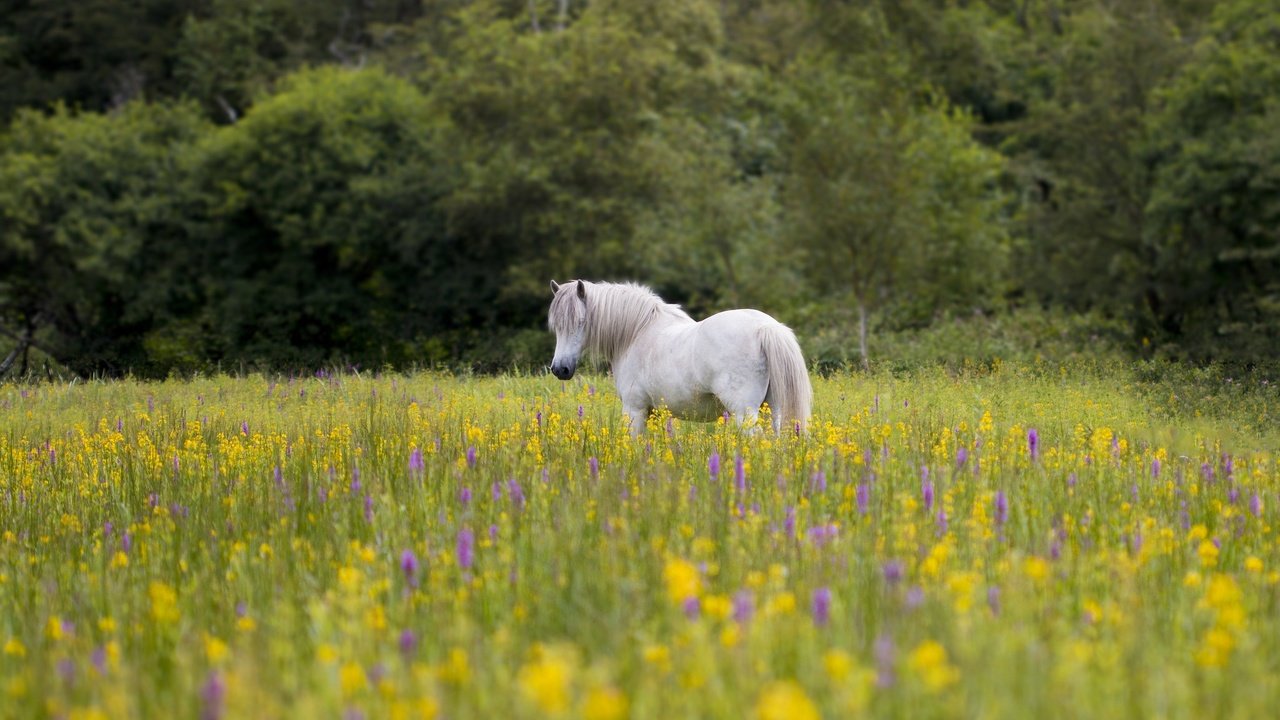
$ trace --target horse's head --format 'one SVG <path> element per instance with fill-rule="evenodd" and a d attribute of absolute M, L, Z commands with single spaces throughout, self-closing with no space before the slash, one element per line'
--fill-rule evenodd
<path fill-rule="evenodd" d="M 556 283 L 553 279 L 551 286 L 553 297 L 548 316 L 548 323 L 551 330 L 556 333 L 556 347 L 550 371 L 561 380 L 570 380 L 575 372 L 586 341 L 587 331 L 586 284 L 581 280 L 563 284 Z"/>

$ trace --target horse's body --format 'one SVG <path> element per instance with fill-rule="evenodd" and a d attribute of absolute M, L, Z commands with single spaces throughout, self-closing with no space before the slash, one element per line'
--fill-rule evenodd
<path fill-rule="evenodd" d="M 730 412 L 740 423 L 756 418 L 763 403 L 768 402 L 776 431 L 793 424 L 802 429 L 809 418 L 812 392 L 803 357 L 792 331 L 768 315 L 755 310 L 726 310 L 697 323 L 678 306 L 667 304 L 646 287 L 632 284 L 594 283 L 580 280 L 562 285 L 552 282 L 554 296 L 549 313 L 549 325 L 558 337 L 551 371 L 562 380 L 572 378 L 583 350 L 596 353 L 611 363 L 616 385 L 634 434 L 642 432 L 650 410 L 666 406 L 676 417 L 708 421 Z"/>

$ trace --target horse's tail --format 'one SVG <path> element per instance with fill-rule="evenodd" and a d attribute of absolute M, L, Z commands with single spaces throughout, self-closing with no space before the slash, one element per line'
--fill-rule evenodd
<path fill-rule="evenodd" d="M 811 412 L 812 388 L 803 355 L 793 332 L 784 325 L 774 322 L 762 326 L 758 332 L 766 361 L 769 383 L 765 399 L 770 406 L 775 430 L 781 432 L 784 428 L 795 424 L 803 432 Z"/>

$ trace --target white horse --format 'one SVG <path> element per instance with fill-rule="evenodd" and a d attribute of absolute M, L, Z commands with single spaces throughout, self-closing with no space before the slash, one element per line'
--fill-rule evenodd
<path fill-rule="evenodd" d="M 615 383 L 633 434 L 643 433 L 650 410 L 664 405 L 677 417 L 710 422 L 727 410 L 741 424 L 757 418 L 763 402 L 770 406 L 775 433 L 790 426 L 803 430 L 810 414 L 812 390 L 802 353 L 792 331 L 764 312 L 746 309 L 724 311 L 697 323 L 677 305 L 666 303 L 649 289 L 637 284 L 596 283 L 579 280 L 561 284 L 551 281 L 553 296 L 548 321 L 558 340 L 550 370 L 560 380 L 570 380 L 585 349 L 611 363 Z"/>

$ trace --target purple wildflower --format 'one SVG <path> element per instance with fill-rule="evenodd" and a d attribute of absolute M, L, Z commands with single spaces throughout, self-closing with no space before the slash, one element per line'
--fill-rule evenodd
<path fill-rule="evenodd" d="M 249 427 L 247 421 L 242 421 L 241 426 L 241 431 L 243 435 L 248 436 L 249 434 Z"/>
<path fill-rule="evenodd" d="M 711 480 L 717 480 L 720 467 L 720 457 L 717 451 L 714 449 L 708 459 L 708 467 Z"/>
<path fill-rule="evenodd" d="M 412 659 L 416 651 L 418 642 L 415 633 L 410 629 L 405 629 L 400 634 L 398 643 L 399 649 L 401 654 L 407 662 Z"/>
<path fill-rule="evenodd" d="M 734 470 L 735 476 L 735 490 L 740 494 L 746 492 L 746 481 L 744 464 L 744 460 L 740 452 L 735 455 L 735 466 Z"/>
<path fill-rule="evenodd" d="M 733 601 L 733 611 L 732 616 L 735 621 L 740 624 L 745 624 L 750 621 L 754 613 L 754 597 L 750 590 L 743 589 L 734 594 Z"/>
<path fill-rule="evenodd" d="M 963 446 L 962 446 L 957 449 L 956 458 L 956 463 L 957 467 L 963 467 L 967 461 L 968 455 L 967 449 Z"/>
<path fill-rule="evenodd" d="M 1158 457 L 1152 460 L 1151 469 L 1151 476 L 1154 478 L 1158 478 L 1160 474 L 1161 468 L 1161 463 Z"/>
<path fill-rule="evenodd" d="M 201 720 L 217 720 L 222 717 L 224 709 L 224 702 L 226 689 L 225 684 L 220 674 L 215 670 L 210 673 L 200 693 L 202 702 L 201 715 Z"/>
<path fill-rule="evenodd" d="M 814 591 L 812 599 L 812 609 L 814 622 L 816 626 L 823 627 L 827 625 L 830 619 L 830 615 L 832 596 L 830 589 L 825 586 Z"/>
<path fill-rule="evenodd" d="M 1027 436 L 1028 450 L 1032 461 L 1036 461 L 1038 459 L 1039 447 L 1039 438 L 1038 431 L 1033 428 L 1028 430 Z"/>
<path fill-rule="evenodd" d="M 1256 517 L 1260 517 L 1262 513 L 1262 504 L 1260 496 L 1256 492 L 1252 493 L 1249 505 L 1250 512 Z"/>
<path fill-rule="evenodd" d="M 461 528 L 458 533 L 456 545 L 456 552 L 458 564 L 463 570 L 467 570 L 471 568 L 474 562 L 474 533 L 468 528 Z"/>
<path fill-rule="evenodd" d="M 686 617 L 691 620 L 695 620 L 699 617 L 700 611 L 700 604 L 699 599 L 695 596 L 688 596 L 682 603 L 682 610 Z"/>
<path fill-rule="evenodd" d="M 895 648 L 892 638 L 887 635 L 882 635 L 877 638 L 874 647 L 874 651 L 877 667 L 877 687 L 884 688 L 890 687 L 894 684 L 895 678 L 894 668 Z"/>
<path fill-rule="evenodd" d="M 371 523 L 373 518 L 374 502 L 372 496 L 366 493 L 364 496 L 364 516 L 367 523 Z"/>
<path fill-rule="evenodd" d="M 919 586 L 914 586 L 906 592 L 905 604 L 908 609 L 915 609 L 919 607 L 923 604 L 925 597 L 923 588 Z"/>
<path fill-rule="evenodd" d="M 472 492 L 470 488 L 464 485 L 460 490 L 459 495 L 459 499 L 460 503 L 463 507 L 467 507 L 470 503 L 472 499 Z"/>
<path fill-rule="evenodd" d="M 926 479 L 922 483 L 922 497 L 924 508 L 926 513 L 931 512 L 934 503 L 935 495 L 934 483 L 930 480 Z"/>
<path fill-rule="evenodd" d="M 824 470 L 818 469 L 811 477 L 811 487 L 815 493 L 821 494 L 825 492 L 827 488 L 827 480 Z"/>
<path fill-rule="evenodd" d="M 358 467 L 353 467 L 352 472 L 352 477 L 349 488 L 352 495 L 359 494 L 361 490 L 360 471 Z"/>
<path fill-rule="evenodd" d="M 598 479 L 599 467 L 599 461 L 595 456 L 591 456 L 588 462 L 590 475 L 593 480 Z"/>
<path fill-rule="evenodd" d="M 400 567 L 404 575 L 406 580 L 411 587 L 417 587 L 418 581 L 417 575 L 419 567 L 419 561 L 412 549 L 407 549 L 402 552 L 400 560 Z"/>
<path fill-rule="evenodd" d="M 477 449 L 473 446 L 468 446 L 466 453 L 466 463 L 468 468 L 474 468 L 477 462 Z"/>
<path fill-rule="evenodd" d="M 814 526 L 808 530 L 808 534 L 812 543 L 817 547 L 821 547 L 838 537 L 838 527 L 833 523 Z"/>
<path fill-rule="evenodd" d="M 796 530 L 796 509 L 792 506 L 788 506 L 785 511 L 784 526 L 784 534 L 787 539 L 791 539 L 795 538 Z"/>
<path fill-rule="evenodd" d="M 904 577 L 904 566 L 902 562 L 898 560 L 889 560 L 882 567 L 882 571 L 885 582 L 891 586 L 896 585 Z"/>
<path fill-rule="evenodd" d="M 517 480 L 513 478 L 508 481 L 507 486 L 508 494 L 517 510 L 523 510 L 525 502 L 525 497 L 521 487 Z"/>
<path fill-rule="evenodd" d="M 994 498 L 994 520 L 997 525 L 1004 525 L 1008 518 L 1008 503 L 1006 495 L 1003 491 L 997 491 Z"/>
<path fill-rule="evenodd" d="M 415 447 L 411 453 L 409 460 L 409 470 L 411 474 L 418 475 L 423 473 L 425 469 L 425 464 L 422 451 L 420 448 Z"/>
<path fill-rule="evenodd" d="M 868 483 L 862 482 L 857 486 L 856 493 L 856 500 L 859 513 L 864 515 L 868 513 L 870 497 L 870 487 Z"/>
<path fill-rule="evenodd" d="M 91 655 L 91 663 L 100 675 L 106 675 L 107 671 L 107 657 L 105 647 L 100 645 L 95 648 Z"/>
<path fill-rule="evenodd" d="M 988 588 L 987 599 L 988 605 L 993 615 L 999 615 L 1001 610 L 1000 599 L 1000 590 L 998 586 L 992 586 Z"/>
<path fill-rule="evenodd" d="M 948 518 L 944 508 L 939 510 L 936 516 L 935 521 L 938 536 L 945 535 L 948 530 Z"/>

